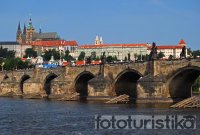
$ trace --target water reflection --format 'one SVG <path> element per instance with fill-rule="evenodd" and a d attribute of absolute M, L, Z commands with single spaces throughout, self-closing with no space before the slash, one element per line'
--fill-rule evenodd
<path fill-rule="evenodd" d="M 125 134 L 161 134 L 165 135 L 172 134 L 196 134 L 200 133 L 199 129 L 190 131 L 191 130 L 159 130 L 115 130 L 94 130 L 94 114 L 109 115 L 136 115 L 140 114 L 147 115 L 163 115 L 184 114 L 197 115 L 198 120 L 199 122 L 200 110 L 196 109 L 169 109 L 170 104 L 157 104 L 159 103 L 151 104 L 113 104 L 104 104 L 101 102 L 72 102 L 60 101 L 38 100 L 23 99 L 5 98 L 0 98 L 0 134 L 5 135 L 12 135 L 14 134 L 19 135 L 23 134 L 28 135 L 34 134 L 40 135 L 57 134 L 74 135 L 78 134 L 85 135 L 98 135 Z M 199 127 L 199 123 L 197 121 L 197 128 Z"/>

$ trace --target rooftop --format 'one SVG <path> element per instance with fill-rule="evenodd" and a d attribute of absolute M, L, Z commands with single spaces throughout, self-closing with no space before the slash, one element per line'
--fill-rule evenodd
<path fill-rule="evenodd" d="M 50 41 L 33 41 L 32 44 L 34 46 L 42 46 L 46 47 L 51 46 L 77 46 L 78 45 L 76 41 L 72 41 L 60 40 L 54 40 Z"/>
<path fill-rule="evenodd" d="M 0 45 L 20 45 L 15 41 L 0 41 Z"/>
<path fill-rule="evenodd" d="M 77 48 L 95 48 L 110 47 L 147 47 L 147 44 L 145 43 L 143 44 L 107 44 L 93 45 L 82 45 Z"/>

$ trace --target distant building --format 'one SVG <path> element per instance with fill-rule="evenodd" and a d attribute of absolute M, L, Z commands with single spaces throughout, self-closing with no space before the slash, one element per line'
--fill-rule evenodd
<path fill-rule="evenodd" d="M 67 50 L 71 51 L 70 52 L 70 56 L 71 54 L 74 58 L 75 54 L 74 54 L 77 49 L 78 45 L 76 41 L 72 41 L 60 40 L 55 40 L 53 41 L 33 41 L 32 44 L 33 48 L 35 48 L 35 50 L 41 53 L 46 51 L 47 50 L 51 49 L 60 50 L 64 52 Z"/>
<path fill-rule="evenodd" d="M 28 26 L 27 27 L 25 23 L 24 26 L 23 31 L 22 33 L 21 27 L 19 22 L 16 36 L 16 40 L 19 44 L 24 45 L 28 45 L 32 43 L 34 41 L 43 41 L 58 40 L 60 39 L 56 32 L 53 32 L 43 33 L 40 27 L 39 32 L 36 32 L 34 27 L 32 23 L 32 19 L 30 17 L 29 22 Z"/>
<path fill-rule="evenodd" d="M 181 55 L 182 49 L 183 47 L 187 45 L 186 44 L 184 40 L 182 38 L 179 43 L 177 44 L 179 45 L 161 45 L 157 46 L 157 52 L 160 53 L 158 52 L 163 52 L 165 56 L 164 59 L 168 59 L 170 55 L 172 55 L 174 59 L 175 58 L 180 58 L 180 53 Z M 151 50 L 151 46 L 149 46 L 148 49 L 148 54 L 149 54 Z M 186 57 L 187 55 L 187 50 L 186 52 Z"/>
<path fill-rule="evenodd" d="M 76 57 L 78 57 L 78 56 L 82 51 L 85 52 L 86 56 L 91 56 L 92 51 L 93 52 L 96 52 L 96 56 L 101 56 L 105 51 L 105 55 L 108 56 L 118 56 L 116 57 L 120 60 L 124 60 L 126 56 L 128 59 L 128 54 L 130 54 L 130 59 L 133 60 L 137 59 L 139 55 L 140 56 L 143 55 L 150 54 L 151 48 L 151 44 L 143 43 L 135 44 L 103 44 L 103 40 L 102 37 L 96 36 L 95 41 L 93 45 L 83 45 L 79 46 L 76 53 Z M 157 46 L 157 52 L 163 52 L 165 56 L 164 59 L 168 59 L 171 54 L 174 58 L 180 58 L 180 53 L 182 52 L 182 48 L 187 45 L 186 44 L 185 42 L 182 38 L 178 44 L 179 45 L 161 45 Z M 187 55 L 187 50 L 186 52 L 186 57 Z"/>
<path fill-rule="evenodd" d="M 130 58 L 131 60 L 135 60 L 136 59 L 135 57 L 139 55 L 146 55 L 147 53 L 147 47 L 148 47 L 146 43 L 138 44 L 137 43 L 131 44 L 103 44 L 103 40 L 101 36 L 100 38 L 97 36 L 96 35 L 95 42 L 93 45 L 83 45 L 79 46 L 76 53 L 76 57 L 78 57 L 78 56 L 82 51 L 85 52 L 86 56 L 91 56 L 92 51 L 93 52 L 96 52 L 96 56 L 100 56 L 99 57 L 103 54 L 104 51 L 106 56 L 115 56 L 120 60 L 124 60 L 126 56 L 127 59 L 130 52 Z"/>
<path fill-rule="evenodd" d="M 0 47 L 5 48 L 7 48 L 9 52 L 10 51 L 15 51 L 15 57 L 21 57 L 21 46 L 19 45 L 20 44 L 14 41 L 3 41 L 5 42 L 0 42 Z"/>

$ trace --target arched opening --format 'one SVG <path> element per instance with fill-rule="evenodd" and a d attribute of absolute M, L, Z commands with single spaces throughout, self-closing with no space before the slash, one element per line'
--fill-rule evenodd
<path fill-rule="evenodd" d="M 20 84 L 20 89 L 21 93 L 24 93 L 23 88 L 24 82 L 30 78 L 30 76 L 28 75 L 24 75 L 21 77 Z"/>
<path fill-rule="evenodd" d="M 134 70 L 126 70 L 119 74 L 117 78 L 116 77 L 115 87 L 114 85 L 115 91 L 117 96 L 124 94 L 129 95 L 129 96 L 131 100 L 135 100 L 137 97 L 137 81 L 139 80 L 142 75 L 141 74 Z"/>
<path fill-rule="evenodd" d="M 80 94 L 80 99 L 82 100 L 86 100 L 88 95 L 88 81 L 92 79 L 93 77 L 94 79 L 94 75 L 92 73 L 85 71 L 87 72 L 84 72 L 79 75 L 78 76 L 75 80 L 75 88 L 76 92 Z"/>
<path fill-rule="evenodd" d="M 4 80 L 5 80 L 9 78 L 6 74 L 3 79 Z"/>
<path fill-rule="evenodd" d="M 190 97 L 192 94 L 192 87 L 196 79 L 199 77 L 200 73 L 200 68 L 186 68 L 188 69 L 183 69 L 178 72 L 172 77 L 170 79 L 168 84 L 169 88 L 169 92 L 172 99 L 177 100 L 184 99 Z"/>
<path fill-rule="evenodd" d="M 44 89 L 48 97 L 51 93 L 51 82 L 55 77 L 56 79 L 57 75 L 52 73 L 50 74 L 49 74 L 46 78 L 44 82 Z"/>

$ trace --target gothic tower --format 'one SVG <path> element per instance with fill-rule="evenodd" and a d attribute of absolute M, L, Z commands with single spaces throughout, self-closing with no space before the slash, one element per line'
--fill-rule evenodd
<path fill-rule="evenodd" d="M 22 33 L 20 25 L 20 22 L 19 22 L 17 31 L 16 36 L 16 41 L 20 44 L 22 44 Z"/>
<path fill-rule="evenodd" d="M 24 22 L 24 25 L 22 37 L 22 43 L 26 43 L 26 24 Z"/>
<path fill-rule="evenodd" d="M 30 44 L 32 42 L 34 30 L 35 30 L 32 24 L 32 20 L 30 16 L 28 27 L 27 25 L 26 32 L 26 44 Z"/>

